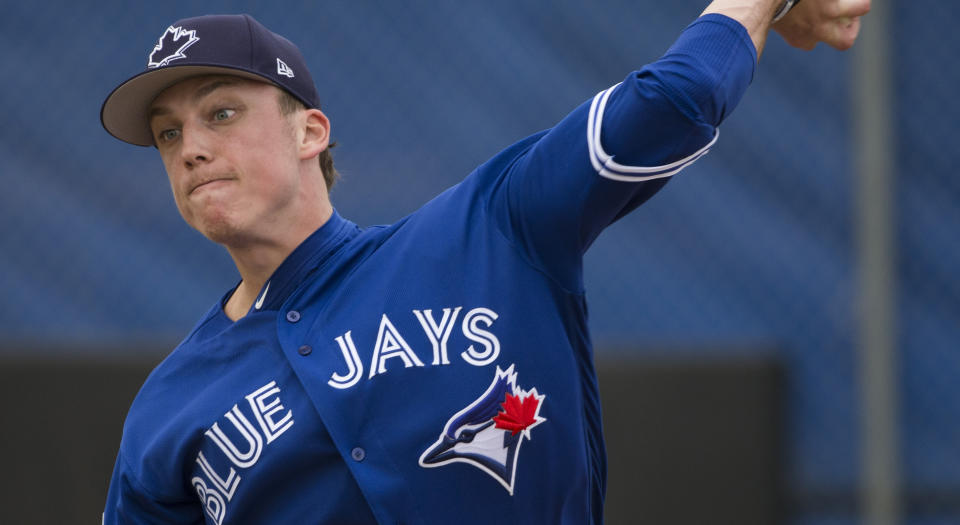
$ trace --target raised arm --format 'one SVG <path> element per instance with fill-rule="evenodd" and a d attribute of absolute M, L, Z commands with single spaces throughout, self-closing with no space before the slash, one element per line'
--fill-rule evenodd
<path fill-rule="evenodd" d="M 686 27 L 664 56 L 627 75 L 622 82 L 600 92 L 592 100 L 580 106 L 545 134 L 535 136 L 498 157 L 487 167 L 500 178 L 492 183 L 489 211 L 506 238 L 524 252 L 531 264 L 548 274 L 569 291 L 582 290 L 582 255 L 602 230 L 646 201 L 671 177 L 703 156 L 717 142 L 719 125 L 732 112 L 749 85 L 758 66 L 758 56 L 771 29 L 788 31 L 788 42 L 799 47 L 812 47 L 821 40 L 835 47 L 848 47 L 856 37 L 856 17 L 869 8 L 869 0 L 803 0 L 774 24 L 775 15 L 784 8 L 784 0 L 714 0 L 697 20 Z"/>

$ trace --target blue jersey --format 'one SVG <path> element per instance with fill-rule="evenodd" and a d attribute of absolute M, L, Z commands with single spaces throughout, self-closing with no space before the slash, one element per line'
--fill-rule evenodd
<path fill-rule="evenodd" d="M 297 248 L 274 273 L 245 317 L 233 323 L 224 315 L 221 300 L 146 381 L 129 412 L 107 502 L 105 523 L 334 523 L 338 524 L 601 523 L 606 463 L 582 275 L 582 256 L 601 230 L 651 197 L 671 176 L 703 155 L 717 138 L 716 126 L 737 102 L 751 79 L 757 55 L 743 27 L 725 16 L 709 15 L 692 24 L 664 57 L 581 105 L 554 127 L 512 145 L 414 213 L 390 226 L 361 228 L 336 214 Z"/>

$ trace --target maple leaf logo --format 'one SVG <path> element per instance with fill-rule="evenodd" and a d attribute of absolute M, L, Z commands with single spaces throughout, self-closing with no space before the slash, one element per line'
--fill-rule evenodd
<path fill-rule="evenodd" d="M 148 68 L 156 68 L 164 66 L 174 60 L 186 58 L 184 51 L 200 39 L 196 35 L 196 30 L 186 30 L 181 27 L 169 26 L 164 33 L 158 40 L 158 42 L 149 56 L 148 63 Z"/>
<path fill-rule="evenodd" d="M 538 416 L 541 398 L 538 398 L 535 388 L 525 397 L 521 398 L 521 395 L 513 395 L 508 392 L 505 396 L 505 400 L 501 405 L 503 411 L 493 418 L 496 427 L 510 431 L 512 436 L 525 430 L 525 437 L 529 438 L 529 430 L 545 420 Z"/>

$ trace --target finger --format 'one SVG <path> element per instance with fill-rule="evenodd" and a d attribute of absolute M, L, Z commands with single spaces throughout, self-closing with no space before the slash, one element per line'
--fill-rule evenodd
<path fill-rule="evenodd" d="M 871 0 L 840 0 L 839 13 L 843 16 L 852 18 L 864 16 L 871 10 Z"/>
<path fill-rule="evenodd" d="M 830 24 L 828 34 L 824 35 L 823 41 L 838 50 L 845 50 L 850 48 L 854 43 L 859 33 L 861 21 L 859 17 L 849 18 L 839 19 L 834 23 Z"/>

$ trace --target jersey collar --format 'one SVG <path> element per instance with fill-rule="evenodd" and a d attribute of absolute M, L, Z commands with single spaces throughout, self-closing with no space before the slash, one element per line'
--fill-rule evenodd
<path fill-rule="evenodd" d="M 260 291 L 248 314 L 259 312 L 279 310 L 291 293 L 307 278 L 310 273 L 321 265 L 359 232 L 359 228 L 353 223 L 343 218 L 334 210 L 330 219 L 307 238 L 293 251 L 275 271 Z"/>

